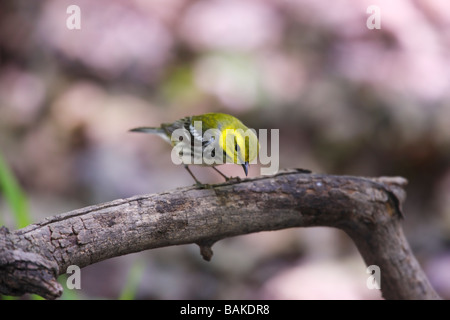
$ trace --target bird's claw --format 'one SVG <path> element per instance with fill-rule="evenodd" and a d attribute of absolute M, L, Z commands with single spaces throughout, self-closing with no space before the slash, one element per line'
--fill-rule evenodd
<path fill-rule="evenodd" d="M 197 181 L 195 185 L 198 189 L 211 189 L 212 187 L 212 185 L 208 184 L 204 184 L 198 181 Z"/>
<path fill-rule="evenodd" d="M 238 176 L 234 177 L 228 177 L 226 178 L 226 182 L 235 181 L 240 182 L 243 180 Z"/>

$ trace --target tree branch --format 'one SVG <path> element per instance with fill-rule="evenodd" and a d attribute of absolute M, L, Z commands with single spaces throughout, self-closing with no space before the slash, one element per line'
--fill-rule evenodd
<path fill-rule="evenodd" d="M 0 293 L 20 295 L 26 292 L 35 292 L 46 298 L 57 298 L 62 292 L 62 288 L 56 281 L 56 276 L 65 273 L 69 265 L 85 266 L 113 257 L 158 247 L 194 243 L 200 246 L 203 257 L 208 261 L 212 255 L 212 246 L 216 241 L 228 237 L 256 232 L 296 227 L 328 226 L 342 229 L 351 237 L 368 265 L 378 265 L 381 270 L 381 290 L 386 299 L 439 299 L 411 251 L 401 228 L 401 204 L 405 198 L 405 179 L 396 177 L 367 178 L 313 174 L 290 170 L 273 176 L 239 181 L 235 180 L 201 189 L 194 186 L 157 194 L 131 197 L 88 207 L 51 217 L 22 229 L 9 233 L 6 228 L 0 229 Z"/>

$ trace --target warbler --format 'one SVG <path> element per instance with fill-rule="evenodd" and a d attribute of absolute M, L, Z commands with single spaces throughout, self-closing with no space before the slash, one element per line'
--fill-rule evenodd
<path fill-rule="evenodd" d="M 129 131 L 154 134 L 158 135 L 171 144 L 174 148 L 173 154 L 177 155 L 172 158 L 173 162 L 182 163 L 197 184 L 201 184 L 191 171 L 188 166 L 192 164 L 212 167 L 227 180 L 230 179 L 214 166 L 226 163 L 241 164 L 247 177 L 249 165 L 257 156 L 260 146 L 254 130 L 247 127 L 238 119 L 233 116 L 222 113 L 208 113 L 203 115 L 190 116 L 183 118 L 172 123 L 164 123 L 157 127 L 140 127 L 132 129 Z"/>

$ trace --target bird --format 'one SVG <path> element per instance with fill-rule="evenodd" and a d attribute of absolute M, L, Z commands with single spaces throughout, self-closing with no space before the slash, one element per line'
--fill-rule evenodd
<path fill-rule="evenodd" d="M 254 130 L 250 129 L 234 116 L 223 113 L 208 113 L 199 115 L 188 116 L 170 123 L 164 123 L 157 127 L 138 127 L 129 130 L 132 132 L 138 132 L 152 134 L 156 134 L 172 145 L 173 149 L 172 158 L 173 162 L 179 164 L 183 163 L 185 168 L 198 185 L 203 185 L 194 175 L 189 168 L 191 164 L 211 167 L 227 180 L 231 179 L 215 167 L 219 164 L 232 163 L 241 165 L 247 177 L 249 165 L 258 155 L 260 145 L 256 134 Z"/>

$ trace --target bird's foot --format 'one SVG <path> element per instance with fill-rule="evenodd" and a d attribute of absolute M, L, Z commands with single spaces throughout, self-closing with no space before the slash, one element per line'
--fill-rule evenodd
<path fill-rule="evenodd" d="M 237 181 L 235 182 L 240 182 L 243 180 L 238 176 L 234 177 L 227 177 L 226 182 L 230 182 Z"/>
<path fill-rule="evenodd" d="M 195 187 L 196 185 L 197 189 L 211 189 L 213 186 L 210 184 L 204 184 L 198 181 L 196 181 Z"/>

